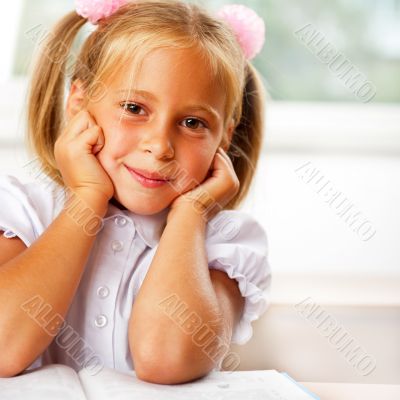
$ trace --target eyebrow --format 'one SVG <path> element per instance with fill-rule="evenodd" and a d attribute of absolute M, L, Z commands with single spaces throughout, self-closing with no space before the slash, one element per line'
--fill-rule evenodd
<path fill-rule="evenodd" d="M 217 111 L 212 107 L 206 104 L 192 104 L 194 105 L 190 105 L 186 106 L 186 108 L 194 111 L 204 111 L 211 115 L 215 119 L 219 121 L 220 117 Z M 150 92 L 142 90 L 124 89 L 121 90 L 118 90 L 117 93 L 130 93 L 133 95 L 139 95 L 155 102 L 159 102 L 156 96 Z"/>

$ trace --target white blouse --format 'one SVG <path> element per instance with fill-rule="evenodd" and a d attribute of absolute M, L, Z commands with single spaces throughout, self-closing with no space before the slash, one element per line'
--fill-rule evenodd
<path fill-rule="evenodd" d="M 128 323 L 133 303 L 154 256 L 168 215 L 169 207 L 154 215 L 139 215 L 109 203 L 103 226 L 96 237 L 78 288 L 60 331 L 43 354 L 36 359 L 27 369 L 53 363 L 65 364 L 78 371 L 84 367 L 95 368 L 100 364 L 126 373 L 134 369 L 128 343 Z M 246 212 L 235 210 L 222 210 L 207 223 L 205 242 L 209 267 L 226 272 L 230 278 L 237 280 L 241 294 L 245 299 L 245 305 L 240 321 L 234 328 L 231 343 L 245 344 L 253 335 L 251 322 L 259 318 L 266 310 L 270 303 L 271 270 L 268 260 L 268 246 L 266 233 L 256 219 Z M 7 238 L 17 236 L 29 247 L 47 228 L 62 209 L 65 199 L 65 190 L 51 181 L 22 183 L 17 177 L 2 174 L 0 178 L 0 228 Z"/>

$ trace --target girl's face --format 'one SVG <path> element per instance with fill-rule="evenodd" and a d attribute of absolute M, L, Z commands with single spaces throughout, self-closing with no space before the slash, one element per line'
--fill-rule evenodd
<path fill-rule="evenodd" d="M 107 89 L 106 94 L 99 101 L 89 102 L 87 108 L 103 131 L 106 144 L 96 156 L 99 161 L 112 180 L 115 190 L 115 199 L 129 210 L 138 214 L 147 215 L 159 212 L 168 206 L 180 194 L 198 185 L 206 178 L 216 151 L 222 140 L 225 97 L 217 82 L 211 80 L 205 64 L 194 50 L 158 49 L 147 56 L 137 78 L 137 93 L 133 93 L 129 85 L 130 70 L 128 66 Z M 167 172 L 166 166 L 174 166 L 169 176 L 180 169 L 174 180 L 159 187 L 145 187 L 133 177 L 127 167 L 144 170 L 148 172 Z M 232 130 L 230 125 L 229 130 L 229 139 Z"/>

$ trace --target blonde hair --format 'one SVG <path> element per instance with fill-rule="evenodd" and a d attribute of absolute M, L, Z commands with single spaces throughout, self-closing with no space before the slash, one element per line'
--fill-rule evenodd
<path fill-rule="evenodd" d="M 56 182 L 65 187 L 54 157 L 54 144 L 64 124 L 64 96 L 66 76 L 70 76 L 70 83 L 79 78 L 91 98 L 102 95 L 102 89 L 123 67 L 128 61 L 138 67 L 149 52 L 159 48 L 189 48 L 196 47 L 207 62 L 214 76 L 222 85 L 226 94 L 224 131 L 233 118 L 234 130 L 228 153 L 232 160 L 236 174 L 240 182 L 239 192 L 223 209 L 236 209 L 245 198 L 253 180 L 263 141 L 265 90 L 258 72 L 252 64 L 246 60 L 231 28 L 223 21 L 212 16 L 208 11 L 197 5 L 185 3 L 179 0 L 136 0 L 123 6 L 111 16 L 99 21 L 97 28 L 86 38 L 76 59 L 71 64 L 71 49 L 78 33 L 87 20 L 73 11 L 64 16 L 54 27 L 44 40 L 33 71 L 28 96 L 28 119 L 27 144 L 38 157 L 41 168 Z"/>

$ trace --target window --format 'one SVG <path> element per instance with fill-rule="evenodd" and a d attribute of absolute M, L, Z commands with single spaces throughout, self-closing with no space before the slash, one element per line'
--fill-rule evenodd
<path fill-rule="evenodd" d="M 276 100 L 295 101 L 357 101 L 354 95 L 338 77 L 338 73 L 332 72 L 334 68 L 322 62 L 315 52 L 327 46 L 343 56 L 336 63 L 345 59 L 350 62 L 340 71 L 342 75 L 351 64 L 361 72 L 378 89 L 373 102 L 398 102 L 400 98 L 400 76 L 398 72 L 400 68 L 400 0 L 360 0 L 346 1 L 302 0 L 298 1 L 282 0 L 278 2 L 259 0 L 249 0 L 241 2 L 255 9 L 266 22 L 266 42 L 262 52 L 253 62 L 264 76 L 271 97 Z M 205 2 L 210 8 L 217 9 L 223 4 L 233 2 L 209 0 Z M 315 37 L 309 46 L 299 38 L 307 34 L 306 43 Z"/>

